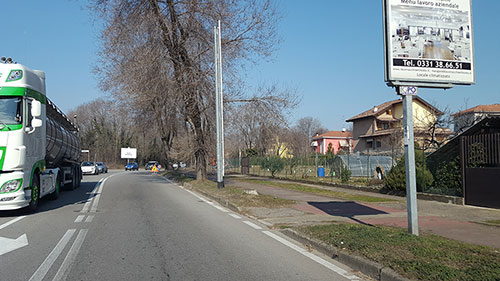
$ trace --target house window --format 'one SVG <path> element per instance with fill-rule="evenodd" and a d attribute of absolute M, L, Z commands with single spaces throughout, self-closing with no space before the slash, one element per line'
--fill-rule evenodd
<path fill-rule="evenodd" d="M 390 127 L 389 123 L 382 123 L 382 130 L 385 130 L 390 128 Z"/>
<path fill-rule="evenodd" d="M 381 148 L 382 144 L 381 145 L 381 141 L 377 141 L 376 144 L 376 148 Z"/>

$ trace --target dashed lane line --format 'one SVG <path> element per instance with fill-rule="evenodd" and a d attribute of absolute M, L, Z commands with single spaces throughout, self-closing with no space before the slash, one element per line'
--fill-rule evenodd
<path fill-rule="evenodd" d="M 84 206 L 81 211 L 82 212 L 89 212 L 90 206 L 98 188 L 98 186 L 101 184 L 102 178 L 95 186 L 92 192 L 90 193 L 89 197 L 84 205 Z"/>
<path fill-rule="evenodd" d="M 1 225 L 0 226 L 0 230 L 4 228 L 17 222 L 26 217 L 27 216 L 21 216 L 16 218 L 15 218 Z"/>
<path fill-rule="evenodd" d="M 93 201 L 94 201 L 92 206 L 90 212 L 97 212 L 97 207 L 99 203 L 100 195 L 101 197 L 103 187 L 105 182 L 108 179 L 106 178 L 105 180 L 101 179 L 98 186 L 98 190 L 95 196 Z"/>
<path fill-rule="evenodd" d="M 243 218 L 235 214 L 231 213 L 229 213 L 230 216 L 236 219 L 240 219 Z"/>
<path fill-rule="evenodd" d="M 76 259 L 76 257 L 82 245 L 88 231 L 88 229 L 81 229 L 78 234 L 76 238 L 68 252 L 59 269 L 53 279 L 53 281 L 66 280 L 67 277 L 69 273 L 69 270 Z"/>
<path fill-rule="evenodd" d="M 82 222 L 85 217 L 85 215 L 78 215 L 74 222 L 77 223 L 78 223 Z"/>
<path fill-rule="evenodd" d="M 249 221 L 244 221 L 242 222 L 257 230 L 261 230 L 263 228 Z"/>
<path fill-rule="evenodd" d="M 94 217 L 93 215 L 89 215 L 86 219 L 85 222 L 88 223 L 92 222 L 92 221 Z"/>
<path fill-rule="evenodd" d="M 272 238 L 294 250 L 307 257 L 313 260 L 329 269 L 346 278 L 350 280 L 360 280 L 360 278 L 337 266 L 323 259 L 322 258 L 311 253 L 305 249 L 298 246 L 275 234 L 269 231 L 262 231 L 263 233 Z"/>
<path fill-rule="evenodd" d="M 42 281 L 47 273 L 54 263 L 65 247 L 73 235 L 76 231 L 76 229 L 68 229 L 61 239 L 44 261 L 39 267 L 33 274 L 29 280 L 30 281 Z"/>

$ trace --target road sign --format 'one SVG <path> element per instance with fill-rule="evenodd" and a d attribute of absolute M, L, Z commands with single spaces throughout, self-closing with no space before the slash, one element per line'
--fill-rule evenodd
<path fill-rule="evenodd" d="M 400 86 L 399 89 L 399 94 L 402 95 L 409 95 L 416 96 L 418 91 L 417 92 L 417 87 L 407 86 Z"/>

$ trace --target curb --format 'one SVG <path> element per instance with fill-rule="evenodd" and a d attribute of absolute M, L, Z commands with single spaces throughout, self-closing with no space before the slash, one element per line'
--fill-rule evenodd
<path fill-rule="evenodd" d="M 224 199 L 219 198 L 201 190 L 197 189 L 193 189 L 192 185 L 186 182 L 184 182 L 182 186 L 191 190 L 195 190 L 195 191 L 200 193 L 206 197 L 207 197 L 217 202 L 222 206 L 224 206 L 234 212 L 240 213 L 241 211 L 241 209 L 233 204 L 227 200 L 222 200 Z"/>
<path fill-rule="evenodd" d="M 383 266 L 379 264 L 358 256 L 346 253 L 326 244 L 322 242 L 305 236 L 291 229 L 285 229 L 280 231 L 282 233 L 290 238 L 295 240 L 305 245 L 309 245 L 318 251 L 356 270 L 357 270 L 370 277 L 380 281 L 412 281 L 404 277 L 403 277 L 391 269 Z"/>

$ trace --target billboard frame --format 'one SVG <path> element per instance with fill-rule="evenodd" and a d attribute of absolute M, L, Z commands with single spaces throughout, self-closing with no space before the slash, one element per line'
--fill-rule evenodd
<path fill-rule="evenodd" d="M 121 148 L 121 159 L 136 159 L 137 157 L 137 148 L 133 148 L 127 147 L 129 148 Z M 131 156 L 134 156 L 132 157 L 127 157 L 128 153 L 126 152 L 130 152 Z"/>
<path fill-rule="evenodd" d="M 399 73 L 395 73 L 393 62 L 395 57 L 392 51 L 392 42 L 389 41 L 394 37 L 390 33 L 391 24 L 390 23 L 394 16 L 389 13 L 389 6 L 397 1 L 403 6 L 409 8 L 414 7 L 417 11 L 420 7 L 411 5 L 419 2 L 408 0 L 409 4 L 405 3 L 401 4 L 402 0 L 382 0 L 383 4 L 383 21 L 384 43 L 384 63 L 385 69 L 384 78 L 387 85 L 392 87 L 407 86 L 415 86 L 425 88 L 442 88 L 446 89 L 451 88 L 455 85 L 470 85 L 475 84 L 476 80 L 475 73 L 474 43 L 472 13 L 472 4 L 471 0 L 454 0 L 457 1 L 466 2 L 468 5 L 468 10 L 461 10 L 467 14 L 467 21 L 469 28 L 469 34 L 467 39 L 469 46 L 469 60 L 464 62 L 453 59 L 449 60 L 443 59 L 424 58 L 409 57 L 407 59 L 397 58 L 399 64 L 402 59 L 407 64 L 400 67 L 407 67 L 404 72 L 413 75 L 419 74 L 423 76 L 422 72 L 432 72 L 432 75 L 440 75 L 439 69 L 443 70 L 441 75 L 457 76 L 461 75 L 467 78 L 461 78 L 441 79 L 434 77 L 424 78 L 404 77 Z M 470 67 L 470 73 L 460 73 L 456 72 L 452 74 L 454 67 L 463 67 L 461 66 Z M 422 67 L 421 64 L 431 64 L 433 67 Z M 439 1 L 424 1 L 427 2 L 441 2 Z M 444 30 L 450 28 L 440 28 Z M 447 72 L 451 73 L 449 74 L 443 74 Z M 419 62 L 419 66 L 415 65 Z"/>

